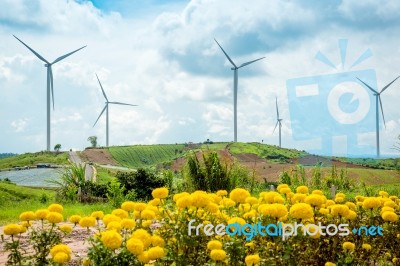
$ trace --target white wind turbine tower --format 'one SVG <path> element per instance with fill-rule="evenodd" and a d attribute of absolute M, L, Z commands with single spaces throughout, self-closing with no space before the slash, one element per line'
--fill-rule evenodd
<path fill-rule="evenodd" d="M 238 69 L 262 59 L 266 57 L 257 58 L 259 59 L 254 60 L 244 63 L 239 66 L 236 65 L 224 50 L 220 44 L 218 43 L 216 39 L 214 39 L 215 41 L 221 49 L 229 61 L 233 66 L 230 70 L 234 70 L 234 117 L 234 142 L 237 142 L 237 101 L 238 81 Z"/>
<path fill-rule="evenodd" d="M 384 116 L 382 103 L 380 95 L 393 83 L 400 77 L 399 75 L 398 77 L 384 87 L 382 89 L 380 92 L 374 89 L 363 81 L 358 78 L 357 79 L 362 83 L 369 89 L 371 90 L 376 98 L 376 138 L 377 154 L 378 159 L 380 156 L 380 150 L 379 131 L 379 105 L 380 107 L 382 116 L 385 127 L 386 127 L 385 120 Z"/>
<path fill-rule="evenodd" d="M 277 97 L 276 100 L 276 106 L 277 118 L 277 122 L 275 127 L 273 131 L 273 134 L 275 130 L 278 125 L 279 125 L 279 147 L 281 147 L 281 128 L 282 126 L 281 121 L 284 119 L 281 119 L 279 115 L 279 111 L 277 101 Z"/>
<path fill-rule="evenodd" d="M 94 127 L 100 118 L 102 114 L 106 111 L 106 145 L 108 148 L 109 144 L 109 114 L 108 105 L 110 104 L 123 105 L 134 106 L 138 106 L 136 105 L 118 102 L 110 102 L 107 97 L 100 81 L 97 75 L 96 73 L 96 75 L 97 79 L 101 88 L 103 95 L 105 99 L 106 100 L 105 105 L 102 111 L 98 117 L 96 121 L 93 126 Z"/>
<path fill-rule="evenodd" d="M 18 38 L 14 35 L 12 35 L 26 47 L 42 61 L 46 64 L 44 65 L 47 69 L 47 151 L 50 151 L 50 94 L 51 92 L 51 96 L 53 105 L 53 111 L 54 109 L 54 97 L 53 84 L 53 80 L 52 65 L 62 60 L 80 50 L 86 47 L 87 46 L 84 46 L 78 49 L 59 57 L 56 59 L 51 63 L 44 58 L 39 54 Z"/>

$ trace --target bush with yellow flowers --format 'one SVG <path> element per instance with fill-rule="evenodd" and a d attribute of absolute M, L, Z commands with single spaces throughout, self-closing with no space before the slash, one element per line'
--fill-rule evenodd
<path fill-rule="evenodd" d="M 87 217 L 73 215 L 68 219 L 72 225 L 89 229 L 93 227 L 98 231 L 88 239 L 89 245 L 87 256 L 80 262 L 84 265 L 241 265 L 245 266 L 272 265 L 398 265 L 400 256 L 400 198 L 383 191 L 374 197 L 357 195 L 353 202 L 342 192 L 331 198 L 320 190 L 313 190 L 305 186 L 293 187 L 281 184 L 276 191 L 264 191 L 255 196 L 245 189 L 237 188 L 229 192 L 223 190 L 212 193 L 202 191 L 186 192 L 170 195 L 167 188 L 156 188 L 152 194 L 154 199 L 147 202 L 124 202 L 121 207 L 109 213 L 98 211 Z M 33 220 L 46 226 L 47 231 L 58 232 L 59 238 L 41 237 L 40 243 L 46 247 L 45 258 L 52 263 L 64 264 L 71 259 L 71 251 L 61 243 L 64 232 L 71 232 L 72 226 L 54 226 L 62 220 L 62 208 L 52 206 L 45 210 L 23 213 L 20 217 L 23 222 L 30 224 Z M 10 235 L 9 241 L 15 245 L 9 247 L 10 252 L 9 262 L 21 261 L 18 256 L 23 254 L 15 252 L 20 248 L 16 243 L 19 234 L 24 230 L 22 225 L 7 225 L 4 229 L 4 234 Z M 270 226 L 267 233 L 261 234 L 255 226 L 274 224 L 280 226 L 297 223 L 309 227 L 309 234 L 305 234 L 305 229 L 300 226 L 292 235 L 284 238 Z M 339 235 L 343 230 L 329 236 L 311 225 L 320 225 L 324 226 L 346 224 L 350 234 Z M 229 224 L 242 225 L 245 231 L 240 234 L 216 235 L 216 231 L 221 230 L 225 233 L 225 226 L 216 229 L 217 224 Z M 369 226 L 381 226 L 383 235 L 370 235 L 378 232 L 368 231 Z M 188 231 L 189 222 L 193 221 L 194 230 Z M 205 231 L 215 232 L 211 235 L 205 235 Z M 35 239 L 35 233 L 30 235 Z"/>

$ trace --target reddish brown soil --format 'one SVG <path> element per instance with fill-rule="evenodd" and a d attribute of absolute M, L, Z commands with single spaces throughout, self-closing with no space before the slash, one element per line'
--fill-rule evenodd
<path fill-rule="evenodd" d="M 81 153 L 80 155 L 84 161 L 89 161 L 94 162 L 99 164 L 108 165 L 118 166 L 118 164 L 112 157 L 108 150 L 104 149 L 87 149 L 82 152 Z"/>

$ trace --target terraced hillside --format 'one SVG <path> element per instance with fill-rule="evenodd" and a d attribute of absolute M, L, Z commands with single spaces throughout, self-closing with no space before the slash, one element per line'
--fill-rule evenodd
<path fill-rule="evenodd" d="M 27 153 L 10 157 L 0 159 L 0 169 L 29 166 L 34 166 L 39 163 L 46 163 L 50 164 L 63 165 L 68 164 L 68 159 L 69 157 L 67 152 L 55 153 L 56 152 L 41 151 L 43 152 L 31 153 Z"/>

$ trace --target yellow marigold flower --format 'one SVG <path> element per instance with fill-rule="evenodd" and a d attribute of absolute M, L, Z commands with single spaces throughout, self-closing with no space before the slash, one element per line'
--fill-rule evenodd
<path fill-rule="evenodd" d="M 345 205 L 347 205 L 349 208 L 350 209 L 354 211 L 356 211 L 357 207 L 355 206 L 357 205 L 352 202 L 346 202 Z"/>
<path fill-rule="evenodd" d="M 285 200 L 284 199 L 280 194 L 279 196 L 275 196 L 274 198 L 274 202 L 272 203 L 275 203 L 284 204 Z"/>
<path fill-rule="evenodd" d="M 266 192 L 262 194 L 263 199 L 267 202 L 265 203 L 271 203 L 269 204 L 275 203 L 275 197 L 282 197 L 278 192 L 272 191 L 268 191 L 270 192 Z M 260 195 L 261 197 L 261 192 Z"/>
<path fill-rule="evenodd" d="M 286 197 L 290 199 L 291 198 L 293 197 L 295 193 L 293 192 L 289 192 L 291 193 L 287 193 L 286 196 Z"/>
<path fill-rule="evenodd" d="M 155 260 L 160 258 L 164 256 L 165 254 L 164 248 L 157 246 L 156 247 L 152 247 L 149 249 L 148 250 L 148 258 L 151 260 Z"/>
<path fill-rule="evenodd" d="M 53 257 L 58 253 L 64 253 L 69 255 L 71 254 L 71 250 L 68 245 L 62 244 L 58 244 L 54 246 L 53 246 L 50 251 L 51 256 Z"/>
<path fill-rule="evenodd" d="M 218 249 L 222 249 L 223 246 L 221 242 L 217 240 L 212 240 L 208 242 L 207 247 L 210 250 Z"/>
<path fill-rule="evenodd" d="M 142 211 L 141 214 L 141 219 L 151 220 L 155 218 L 155 214 L 152 210 L 146 209 Z"/>
<path fill-rule="evenodd" d="M 338 203 L 343 203 L 345 200 L 345 198 L 336 196 L 335 198 L 335 202 Z"/>
<path fill-rule="evenodd" d="M 82 218 L 81 216 L 77 215 L 73 215 L 71 216 L 70 216 L 68 220 L 72 223 L 74 223 L 76 225 Z"/>
<path fill-rule="evenodd" d="M 80 219 L 79 224 L 80 226 L 85 228 L 86 226 L 86 228 L 93 227 L 96 225 L 96 220 L 95 218 L 90 216 L 91 217 L 84 217 Z"/>
<path fill-rule="evenodd" d="M 246 247 L 253 248 L 255 247 L 254 242 L 249 242 L 245 244 Z"/>
<path fill-rule="evenodd" d="M 346 198 L 346 195 L 345 194 L 340 192 L 341 193 L 338 193 L 334 196 L 337 197 Z"/>
<path fill-rule="evenodd" d="M 111 230 L 120 231 L 122 227 L 120 223 L 121 222 L 113 221 L 109 223 L 108 222 L 107 229 L 107 230 Z"/>
<path fill-rule="evenodd" d="M 59 223 L 63 221 L 63 215 L 58 212 L 52 212 L 50 211 L 46 217 L 46 218 L 49 222 L 54 224 Z"/>
<path fill-rule="evenodd" d="M 355 211 L 351 210 L 349 210 L 349 212 L 344 217 L 349 220 L 353 220 L 356 219 L 357 215 L 357 213 Z"/>
<path fill-rule="evenodd" d="M 192 203 L 192 199 L 191 199 L 190 195 L 185 195 L 187 196 L 184 196 L 178 199 L 176 203 L 177 207 L 180 208 L 185 209 L 183 208 L 188 208 L 190 207 Z"/>
<path fill-rule="evenodd" d="M 175 194 L 173 197 L 173 201 L 177 202 L 179 199 L 185 196 L 187 196 L 191 195 L 187 192 L 180 192 L 182 193 Z"/>
<path fill-rule="evenodd" d="M 109 222 L 115 221 L 120 222 L 121 220 L 121 218 L 115 215 L 111 214 L 106 214 L 103 218 L 103 223 L 107 226 Z"/>
<path fill-rule="evenodd" d="M 212 203 L 214 203 L 219 204 L 222 199 L 222 197 L 217 195 L 218 194 L 212 193 L 208 194 L 208 195 Z"/>
<path fill-rule="evenodd" d="M 142 220 L 142 227 L 145 228 L 149 228 L 152 223 L 152 220 Z"/>
<path fill-rule="evenodd" d="M 192 207 L 193 206 L 198 208 L 202 208 L 207 206 L 210 201 L 210 200 L 206 192 L 202 191 L 196 191 L 191 194 Z"/>
<path fill-rule="evenodd" d="M 137 257 L 139 261 L 139 262 L 144 263 L 148 263 L 150 260 L 148 255 L 148 251 L 144 251 L 144 252 L 137 256 Z"/>
<path fill-rule="evenodd" d="M 130 217 L 129 216 L 128 212 L 122 209 L 114 209 L 111 214 L 115 215 L 116 216 L 117 216 L 122 219 L 126 218 Z"/>
<path fill-rule="evenodd" d="M 165 246 L 165 242 L 163 238 L 157 235 L 153 235 L 152 237 L 151 235 L 151 242 L 153 246 L 163 247 Z"/>
<path fill-rule="evenodd" d="M 389 196 L 389 194 L 385 191 L 379 191 L 379 193 L 378 193 L 381 197 L 388 198 Z"/>
<path fill-rule="evenodd" d="M 225 190 L 218 190 L 216 193 L 217 195 L 222 197 L 223 196 L 227 196 L 228 194 L 229 193 Z"/>
<path fill-rule="evenodd" d="M 59 228 L 59 230 L 67 234 L 71 233 L 72 231 L 72 227 L 70 225 L 64 224 L 65 225 L 60 225 Z"/>
<path fill-rule="evenodd" d="M 288 194 L 292 192 L 290 188 L 289 187 L 286 187 L 282 188 L 279 192 L 283 194 Z"/>
<path fill-rule="evenodd" d="M 121 209 L 122 209 L 128 212 L 133 212 L 135 209 L 135 203 L 131 201 L 125 201 L 127 202 L 123 202 L 121 205 Z"/>
<path fill-rule="evenodd" d="M 9 225 L 4 226 L 3 231 L 5 235 L 16 235 L 22 232 L 23 230 L 22 226 L 17 224 L 7 224 Z"/>
<path fill-rule="evenodd" d="M 310 191 L 309 190 L 307 186 L 300 186 L 296 188 L 296 191 L 297 193 L 306 194 Z"/>
<path fill-rule="evenodd" d="M 303 202 L 304 202 L 304 201 L 307 196 L 306 194 L 298 193 L 297 193 L 293 195 L 290 200 L 292 204 Z"/>
<path fill-rule="evenodd" d="M 384 204 L 385 207 L 397 208 L 398 206 L 394 201 L 390 200 L 391 201 L 386 201 Z"/>
<path fill-rule="evenodd" d="M 363 202 L 363 208 L 370 209 L 377 208 L 381 206 L 381 202 L 378 198 L 372 197 L 367 197 L 369 198 L 365 198 Z"/>
<path fill-rule="evenodd" d="M 169 192 L 167 188 L 163 187 L 161 188 L 157 188 L 152 191 L 152 194 L 153 198 L 163 199 L 168 197 Z"/>
<path fill-rule="evenodd" d="M 144 251 L 144 246 L 142 241 L 136 238 L 131 238 L 127 241 L 126 246 L 128 250 L 128 251 L 137 256 L 143 253 Z"/>
<path fill-rule="evenodd" d="M 386 206 L 384 206 L 383 208 L 382 206 L 381 213 L 382 214 L 386 211 L 388 211 L 395 212 L 394 208 Z"/>
<path fill-rule="evenodd" d="M 223 261 L 226 257 L 226 252 L 224 250 L 220 249 L 213 249 L 215 250 L 211 250 L 210 257 L 212 260 L 217 261 Z"/>
<path fill-rule="evenodd" d="M 289 188 L 288 184 L 279 184 L 277 187 L 277 191 L 281 193 L 281 189 L 285 188 Z"/>
<path fill-rule="evenodd" d="M 103 219 L 104 215 L 103 211 L 95 211 L 91 213 L 91 217 L 93 217 L 97 220 Z"/>
<path fill-rule="evenodd" d="M 249 255 L 245 257 L 245 260 L 246 266 L 254 266 L 259 264 L 260 262 L 260 258 L 258 254 L 253 254 L 255 255 Z"/>
<path fill-rule="evenodd" d="M 371 245 L 366 243 L 364 243 L 363 245 L 362 243 L 362 248 L 368 251 L 372 249 Z"/>
<path fill-rule="evenodd" d="M 260 204 L 258 208 L 258 212 L 265 216 L 276 217 L 277 209 L 276 211 L 276 206 L 273 204 Z"/>
<path fill-rule="evenodd" d="M 211 213 L 217 213 L 219 210 L 219 206 L 217 204 L 210 202 L 206 207 L 207 211 L 209 211 Z"/>
<path fill-rule="evenodd" d="M 161 200 L 159 198 L 155 198 L 155 199 L 149 201 L 148 204 L 154 206 L 159 206 L 161 204 Z"/>
<path fill-rule="evenodd" d="M 335 201 L 331 200 L 327 200 L 325 203 L 325 207 L 328 207 L 336 204 Z"/>
<path fill-rule="evenodd" d="M 251 205 L 259 204 L 258 203 L 258 199 L 254 197 L 247 197 L 245 201 L 247 203 Z"/>
<path fill-rule="evenodd" d="M 247 203 L 243 203 L 245 204 L 239 204 L 238 208 L 241 213 L 244 213 L 250 210 L 251 209 L 251 205 Z"/>
<path fill-rule="evenodd" d="M 312 206 L 319 207 L 326 202 L 326 198 L 327 197 L 316 194 L 310 194 L 312 195 L 308 195 L 304 200 L 304 202 L 310 204 Z"/>
<path fill-rule="evenodd" d="M 70 261 L 70 255 L 66 253 L 62 252 L 60 252 L 56 253 L 53 257 L 53 261 L 56 263 L 63 264 L 69 261 Z"/>
<path fill-rule="evenodd" d="M 228 220 L 228 224 L 233 224 L 237 223 L 241 225 L 247 224 L 245 223 L 247 222 L 243 219 L 239 217 L 234 217 Z"/>
<path fill-rule="evenodd" d="M 35 220 L 36 217 L 34 212 L 32 211 L 26 211 L 28 212 L 24 212 L 20 214 L 19 219 L 22 221 L 30 221 Z"/>
<path fill-rule="evenodd" d="M 331 206 L 330 205 L 331 210 L 331 214 L 334 216 L 339 216 L 339 215 L 343 217 L 347 216 L 349 212 L 350 211 L 348 206 L 343 204 L 336 204 Z"/>
<path fill-rule="evenodd" d="M 315 194 L 323 196 L 324 195 L 322 191 L 320 190 L 314 190 L 313 189 L 312 194 Z"/>
<path fill-rule="evenodd" d="M 327 262 L 326 261 L 325 266 L 336 266 L 336 264 L 331 262 Z"/>
<path fill-rule="evenodd" d="M 395 258 L 392 259 L 392 262 L 395 263 L 399 262 L 400 260 L 400 259 L 395 257 Z"/>
<path fill-rule="evenodd" d="M 347 250 L 354 251 L 355 247 L 355 244 L 351 242 L 344 242 L 342 245 L 343 249 Z"/>
<path fill-rule="evenodd" d="M 363 202 L 365 198 L 366 197 L 358 195 L 356 196 L 355 197 L 356 201 L 359 202 Z"/>
<path fill-rule="evenodd" d="M 36 211 L 35 214 L 36 218 L 39 219 L 44 220 L 49 212 L 49 210 L 47 209 L 40 209 Z"/>
<path fill-rule="evenodd" d="M 146 230 L 142 229 L 137 229 L 132 233 L 131 238 L 133 238 L 140 239 L 143 243 L 145 248 L 149 247 L 151 243 L 151 236 Z"/>
<path fill-rule="evenodd" d="M 108 248 L 113 250 L 118 248 L 121 246 L 122 242 L 122 238 L 120 234 L 116 231 L 114 230 L 110 230 L 112 231 L 108 231 L 102 232 L 101 236 L 101 240 L 104 245 Z"/>
<path fill-rule="evenodd" d="M 286 216 L 288 214 L 288 210 L 286 206 L 286 205 L 281 204 L 277 203 L 272 204 L 274 205 L 276 210 L 275 215 L 276 218 L 280 218 Z"/>
<path fill-rule="evenodd" d="M 228 207 L 234 207 L 236 205 L 235 201 L 234 201 L 229 198 L 224 198 L 221 203 L 222 203 L 223 206 Z"/>
<path fill-rule="evenodd" d="M 25 221 L 21 223 L 21 226 L 27 228 L 28 228 L 32 225 L 27 221 Z"/>
<path fill-rule="evenodd" d="M 140 203 L 135 203 L 134 208 L 134 210 L 140 212 L 144 210 L 147 206 L 145 203 L 139 202 Z"/>
<path fill-rule="evenodd" d="M 231 191 L 229 196 L 231 200 L 235 201 L 237 203 L 245 203 L 247 197 L 250 197 L 250 193 L 246 190 L 241 188 L 236 188 Z"/>
<path fill-rule="evenodd" d="M 135 220 L 131 219 L 129 219 L 125 218 L 127 219 L 122 219 L 121 223 L 120 223 L 122 228 L 127 229 L 133 229 L 136 225 L 136 224 Z"/>
<path fill-rule="evenodd" d="M 243 216 L 243 218 L 247 219 L 256 217 L 257 216 L 257 212 L 254 210 L 250 210 L 252 211 L 246 212 Z"/>
<path fill-rule="evenodd" d="M 293 205 L 292 205 L 290 209 L 290 214 L 293 218 L 302 219 L 309 219 L 313 218 L 314 214 L 312 207 L 308 204 L 304 203 L 297 203 Z"/>
<path fill-rule="evenodd" d="M 87 258 L 86 258 L 84 259 L 83 260 L 83 266 L 89 266 L 91 264 L 91 260 Z"/>
<path fill-rule="evenodd" d="M 55 212 L 62 213 L 63 210 L 63 206 L 59 204 L 51 204 L 48 208 L 49 211 L 51 212 Z"/>
<path fill-rule="evenodd" d="M 319 213 L 324 214 L 322 215 L 326 215 L 329 214 L 329 210 L 325 208 L 320 208 L 319 211 Z"/>
<path fill-rule="evenodd" d="M 396 213 L 389 211 L 385 211 L 387 212 L 382 213 L 382 215 L 381 215 L 383 220 L 386 221 L 393 222 L 397 222 L 398 220 L 398 215 Z"/>

